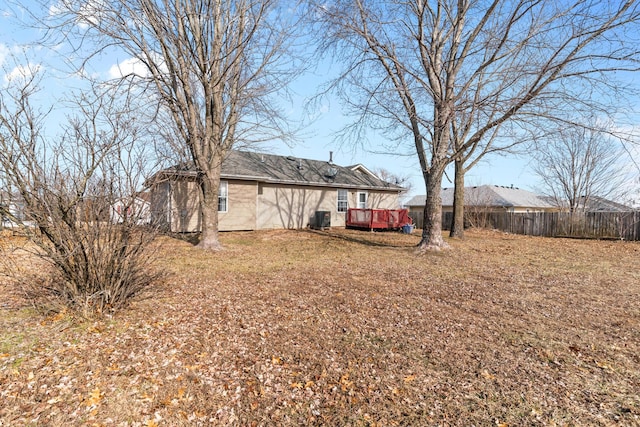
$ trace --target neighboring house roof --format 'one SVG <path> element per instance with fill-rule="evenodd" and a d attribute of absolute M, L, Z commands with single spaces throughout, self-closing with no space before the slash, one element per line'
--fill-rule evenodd
<path fill-rule="evenodd" d="M 426 195 L 418 195 L 414 196 L 406 202 L 405 201 L 404 206 L 409 207 L 415 206 L 419 207 L 421 206 L 425 206 L 426 202 Z"/>
<path fill-rule="evenodd" d="M 633 207 L 629 206 L 616 202 L 601 197 L 595 196 L 590 196 L 585 206 L 585 198 L 583 195 L 578 202 L 578 206 L 588 212 L 628 212 L 633 210 Z"/>
<path fill-rule="evenodd" d="M 556 207 L 554 204 L 550 203 L 534 193 L 514 187 L 509 187 L 493 185 L 485 185 L 474 187 L 465 187 L 465 206 L 472 206 L 499 207 L 509 208 L 513 207 L 536 208 L 551 208 Z M 442 206 L 453 206 L 454 188 L 445 188 L 441 190 Z M 404 204 L 409 207 L 413 206 L 424 207 L 427 195 L 417 195 Z"/>
<path fill-rule="evenodd" d="M 270 183 L 368 189 L 396 191 L 402 191 L 402 187 L 384 181 L 372 173 L 362 165 L 358 165 L 347 167 L 337 165 L 332 162 L 314 160 L 244 151 L 232 150 L 222 164 L 221 179 L 228 179 L 249 180 Z M 163 180 L 178 176 L 196 176 L 196 168 L 192 165 L 166 169 L 157 173 L 151 180 Z"/>

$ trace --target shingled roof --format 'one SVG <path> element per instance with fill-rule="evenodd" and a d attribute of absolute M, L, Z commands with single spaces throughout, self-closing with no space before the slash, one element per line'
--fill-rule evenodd
<path fill-rule="evenodd" d="M 506 208 L 516 207 L 533 208 L 551 208 L 555 206 L 534 193 L 518 188 L 493 185 L 484 185 L 475 187 L 465 187 L 465 205 L 470 206 L 505 207 Z M 453 206 L 454 188 L 444 188 L 441 193 L 442 199 L 442 206 Z M 404 204 L 408 206 L 425 206 L 426 195 L 420 195 L 414 197 Z"/>
<path fill-rule="evenodd" d="M 230 179 L 247 180 L 270 183 L 311 186 L 327 186 L 331 187 L 399 191 L 404 188 L 387 182 L 381 179 L 360 164 L 346 167 L 337 165 L 332 162 L 314 160 L 244 151 L 233 150 L 222 163 L 221 179 Z M 196 170 L 193 165 L 178 166 L 160 171 L 153 178 L 162 180 L 177 176 L 192 177 L 196 175 Z"/>
<path fill-rule="evenodd" d="M 587 199 L 583 195 L 578 202 L 578 206 L 582 209 L 588 212 L 628 212 L 633 210 L 633 207 L 613 201 L 600 197 L 596 196 L 592 196 Z"/>

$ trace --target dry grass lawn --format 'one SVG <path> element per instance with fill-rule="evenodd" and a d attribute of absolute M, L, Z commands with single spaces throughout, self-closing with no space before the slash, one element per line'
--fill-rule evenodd
<path fill-rule="evenodd" d="M 413 252 L 419 235 L 335 230 L 328 232 L 298 231 L 244 232 L 222 234 L 225 252 L 205 253 L 180 240 L 161 238 L 162 262 L 170 277 L 110 319 L 82 320 L 64 312 L 46 317 L 32 310 L 6 282 L 0 286 L 0 426 L 182 426 L 215 425 L 264 426 L 300 425 L 355 426 L 463 426 L 640 425 L 640 243 L 535 238 L 484 231 L 470 231 L 466 241 L 450 241 L 451 250 L 420 255 Z"/>

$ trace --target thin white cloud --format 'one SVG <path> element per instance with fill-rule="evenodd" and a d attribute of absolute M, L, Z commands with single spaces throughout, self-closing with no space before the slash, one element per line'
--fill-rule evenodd
<path fill-rule="evenodd" d="M 41 64 L 34 64 L 30 63 L 25 65 L 19 65 L 13 68 L 9 73 L 5 74 L 4 78 L 4 82 L 8 84 L 14 83 L 19 84 L 26 82 L 32 78 L 35 74 L 39 73 L 42 69 Z"/>
<path fill-rule="evenodd" d="M 54 17 L 60 14 L 62 11 L 61 7 L 56 3 L 52 3 L 49 8 L 48 11 L 50 17 Z"/>
<path fill-rule="evenodd" d="M 146 67 L 139 59 L 135 58 L 129 58 L 120 63 L 112 65 L 109 70 L 108 74 L 111 79 L 119 78 L 130 75 L 135 75 L 141 77 L 147 77 L 149 73 Z"/>
<path fill-rule="evenodd" d="M 4 64 L 6 59 L 10 52 L 10 49 L 5 45 L 1 43 L 0 44 L 0 66 L 1 68 Z"/>
<path fill-rule="evenodd" d="M 101 20 L 101 16 L 105 7 L 105 6 L 101 0 L 88 0 L 83 6 L 80 10 L 78 24 L 79 28 L 85 29 L 90 26 L 98 26 Z"/>
<path fill-rule="evenodd" d="M 94 26 L 98 24 L 100 20 L 100 16 L 104 7 L 102 0 L 88 0 L 81 5 L 77 10 L 75 7 L 76 5 L 71 6 L 58 2 L 52 3 L 49 7 L 48 12 L 49 16 L 54 18 L 66 14 L 72 9 L 76 9 L 75 14 L 77 15 L 76 24 L 79 28 L 86 30 L 90 24 Z"/>
<path fill-rule="evenodd" d="M 108 77 L 112 79 L 133 75 L 144 78 L 150 78 L 151 73 L 145 64 L 138 58 L 131 57 L 127 59 L 111 66 L 108 72 Z M 168 69 L 162 56 L 152 52 L 153 64 L 161 73 L 168 73 Z"/>
<path fill-rule="evenodd" d="M 21 45 L 17 44 L 11 45 L 7 45 L 3 43 L 0 43 L 0 67 L 4 66 L 10 58 L 17 57 L 25 55 L 25 47 Z"/>

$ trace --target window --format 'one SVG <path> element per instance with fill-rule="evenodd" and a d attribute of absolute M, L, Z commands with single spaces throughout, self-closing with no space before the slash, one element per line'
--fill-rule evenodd
<path fill-rule="evenodd" d="M 337 198 L 337 211 L 340 212 L 346 212 L 348 209 L 348 191 L 345 189 L 338 189 Z"/>
<path fill-rule="evenodd" d="M 221 212 L 227 212 L 228 210 L 228 182 L 224 181 L 220 181 L 219 191 L 218 196 L 218 211 Z"/>
<path fill-rule="evenodd" d="M 358 192 L 357 197 L 357 207 L 360 209 L 366 209 L 367 207 L 367 199 L 368 194 L 365 192 Z"/>

